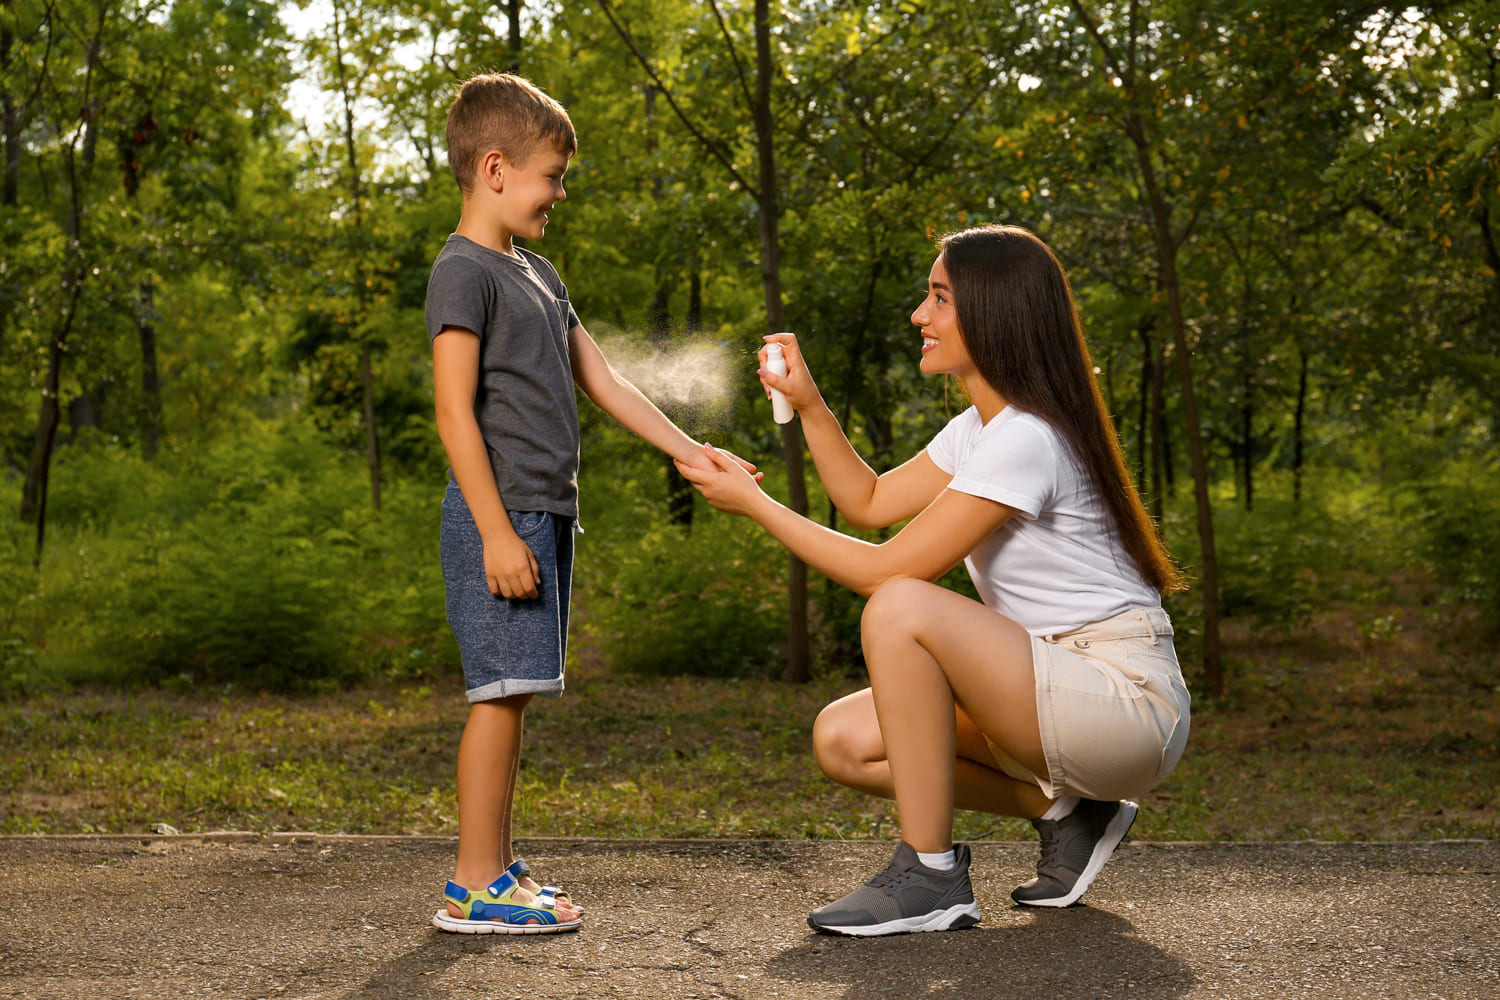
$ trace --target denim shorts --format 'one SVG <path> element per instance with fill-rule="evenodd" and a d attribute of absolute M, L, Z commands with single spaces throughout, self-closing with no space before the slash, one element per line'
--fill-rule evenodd
<path fill-rule="evenodd" d="M 491 593 L 487 585 L 481 537 L 457 483 L 450 480 L 443 502 L 440 540 L 447 618 L 461 652 L 468 700 L 472 703 L 523 694 L 560 695 L 563 691 L 574 545 L 574 518 L 548 512 L 512 511 L 508 513 L 518 536 L 531 548 L 539 566 L 541 581 L 538 598 L 510 600 Z"/>

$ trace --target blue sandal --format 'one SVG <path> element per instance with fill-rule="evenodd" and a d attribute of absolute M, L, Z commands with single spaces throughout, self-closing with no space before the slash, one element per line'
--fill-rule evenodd
<path fill-rule="evenodd" d="M 474 892 L 452 881 L 448 882 L 443 893 L 445 900 L 460 910 L 462 917 L 453 917 L 445 907 L 437 912 L 432 919 L 433 925 L 443 931 L 472 934 L 545 934 L 576 930 L 581 926 L 581 920 L 561 921 L 554 908 L 516 903 L 512 898 L 519 887 L 518 877 L 508 870 L 481 892 Z"/>
<path fill-rule="evenodd" d="M 584 914 L 584 909 L 576 904 L 572 903 L 569 894 L 556 886 L 541 885 L 535 894 L 539 905 L 548 909 L 555 909 L 558 899 L 576 910 L 580 917 Z M 527 862 L 517 857 L 507 869 L 507 873 L 518 879 L 529 874 L 531 870 Z"/>

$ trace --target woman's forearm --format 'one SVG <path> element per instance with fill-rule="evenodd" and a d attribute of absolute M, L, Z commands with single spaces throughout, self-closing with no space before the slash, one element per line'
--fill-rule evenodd
<path fill-rule="evenodd" d="M 824 404 L 801 412 L 802 430 L 819 477 L 830 499 L 846 520 L 857 527 L 880 527 L 870 523 L 870 508 L 878 476 L 857 453 L 831 410 Z"/>
<path fill-rule="evenodd" d="M 894 577 L 912 575 L 902 570 L 890 549 L 837 532 L 800 515 L 764 494 L 764 500 L 749 511 L 749 516 L 769 532 L 794 555 L 833 581 L 864 596 L 869 596 L 883 583 Z"/>

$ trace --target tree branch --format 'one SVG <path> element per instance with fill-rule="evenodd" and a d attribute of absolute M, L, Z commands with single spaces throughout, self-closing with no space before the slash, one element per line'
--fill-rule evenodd
<path fill-rule="evenodd" d="M 709 4 L 718 23 L 741 86 L 742 92 L 747 100 L 747 106 L 753 109 L 755 105 L 755 99 L 752 94 L 742 63 L 738 56 L 734 41 L 720 10 L 716 0 L 709 0 Z"/>
<path fill-rule="evenodd" d="M 610 21 L 616 32 L 630 50 L 684 126 L 713 157 L 718 160 L 734 180 L 759 202 L 760 196 L 758 189 L 742 176 L 729 156 L 724 144 L 707 135 L 690 120 L 640 49 L 631 33 L 617 18 L 608 0 L 600 0 L 600 6 Z"/>
<path fill-rule="evenodd" d="M 1108 68 L 1123 81 L 1127 78 L 1121 67 L 1120 60 L 1115 54 L 1113 49 L 1104 38 L 1096 23 L 1090 16 L 1079 0 L 1070 0 L 1071 5 L 1075 12 L 1083 22 L 1086 29 L 1103 55 Z"/>

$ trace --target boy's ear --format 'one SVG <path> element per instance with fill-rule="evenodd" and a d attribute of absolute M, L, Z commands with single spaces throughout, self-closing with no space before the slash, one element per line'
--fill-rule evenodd
<path fill-rule="evenodd" d="M 500 193 L 503 189 L 504 172 L 508 164 L 503 154 L 497 150 L 490 150 L 482 156 L 478 169 L 479 181 L 495 193 Z"/>

